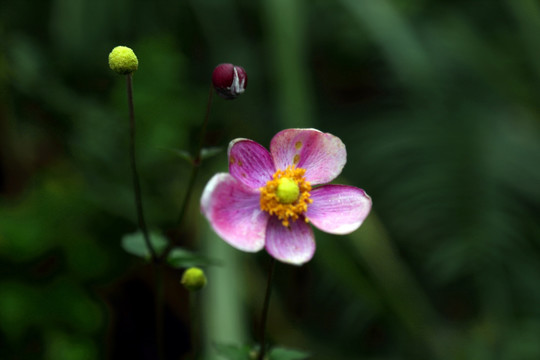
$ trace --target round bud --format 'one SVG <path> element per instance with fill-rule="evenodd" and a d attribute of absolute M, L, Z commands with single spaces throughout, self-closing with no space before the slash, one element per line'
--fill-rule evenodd
<path fill-rule="evenodd" d="M 245 91 L 247 84 L 247 74 L 243 68 L 229 63 L 225 63 L 217 66 L 214 70 L 212 76 L 212 82 L 214 87 L 219 95 L 226 99 L 233 99 Z"/>
<path fill-rule="evenodd" d="M 205 275 L 202 269 L 195 267 L 191 267 L 186 270 L 182 276 L 181 283 L 187 290 L 192 291 L 197 291 L 203 288 L 206 284 L 207 280 Z"/>
<path fill-rule="evenodd" d="M 131 73 L 137 70 L 138 66 L 138 60 L 135 54 L 131 48 L 123 46 L 118 46 L 113 49 L 109 55 L 109 65 L 112 70 L 118 73 L 123 75 Z"/>

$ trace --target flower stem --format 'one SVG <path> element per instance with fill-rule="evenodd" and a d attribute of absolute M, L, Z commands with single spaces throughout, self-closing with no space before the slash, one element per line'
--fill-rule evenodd
<path fill-rule="evenodd" d="M 133 84 L 132 73 L 126 75 L 127 92 L 129 112 L 129 137 L 130 141 L 129 148 L 129 154 L 131 166 L 131 174 L 133 178 L 133 188 L 135 196 L 135 206 L 137 210 L 137 219 L 139 224 L 139 228 L 143 234 L 144 241 L 152 258 L 152 266 L 155 278 L 155 305 L 156 327 L 156 342 L 159 360 L 164 359 L 163 344 L 163 270 L 158 257 L 150 239 L 144 218 L 141 191 L 141 186 L 139 182 L 139 175 L 137 171 L 137 165 L 135 153 L 135 108 L 133 104 Z"/>
<path fill-rule="evenodd" d="M 129 113 L 130 133 L 130 159 L 133 182 L 135 202 L 136 206 L 137 216 L 139 228 L 143 234 L 144 240 L 153 260 L 151 261 L 155 262 L 157 258 L 156 253 L 150 242 L 149 236 L 144 217 L 141 195 L 141 191 L 136 163 L 135 148 L 135 136 L 136 134 L 133 95 L 132 74 L 130 73 L 126 75 L 127 92 Z"/>
<path fill-rule="evenodd" d="M 177 227 L 179 227 L 182 223 L 188 208 L 191 196 L 195 183 L 195 182 L 202 159 L 202 151 L 207 128 L 209 120 L 209 118 L 213 97 L 213 86 L 211 85 L 208 97 L 206 111 L 200 134 L 199 143 L 195 155 L 193 159 L 191 172 L 185 196 L 182 203 L 177 221 Z M 174 242 L 170 241 L 166 248 L 161 255 L 160 259 L 166 259 L 168 255 L 174 246 Z"/>
<path fill-rule="evenodd" d="M 262 311 L 261 316 L 260 339 L 260 348 L 258 356 L 258 360 L 263 360 L 265 355 L 266 347 L 266 339 L 265 339 L 267 315 L 268 315 L 269 306 L 271 291 L 271 286 L 275 265 L 275 259 L 271 256 L 270 266 L 268 271 L 268 275 L 266 288 L 266 292 Z"/>
<path fill-rule="evenodd" d="M 158 357 L 159 360 L 165 359 L 164 354 L 164 339 L 163 335 L 164 331 L 164 285 L 163 287 L 164 267 L 161 262 L 157 262 L 153 264 L 155 279 L 155 316 L 156 338 Z"/>
<path fill-rule="evenodd" d="M 146 245 L 151 255 L 152 267 L 155 274 L 155 305 L 156 327 L 156 338 L 158 353 L 158 359 L 164 359 L 163 348 L 163 290 L 162 267 L 159 263 L 159 259 L 151 243 L 144 216 L 142 201 L 141 190 L 136 163 L 135 145 L 136 131 L 134 109 L 132 73 L 126 75 L 127 92 L 129 113 L 130 133 L 130 160 L 132 173 L 135 201 L 139 228 L 142 233 Z"/>
<path fill-rule="evenodd" d="M 184 217 L 188 207 L 190 198 L 195 181 L 201 161 L 202 151 L 203 146 L 209 119 L 210 112 L 212 104 L 213 94 L 213 86 L 210 86 L 205 116 L 204 119 L 200 134 L 199 143 L 193 161 L 192 171 L 190 177 L 186 194 L 181 209 L 177 222 L 179 226 L 180 225 Z"/>
<path fill-rule="evenodd" d="M 190 291 L 189 295 L 190 317 L 191 339 L 192 353 L 192 357 L 194 360 L 197 359 L 199 351 L 199 337 L 200 327 L 199 314 L 198 301 L 199 295 L 197 291 Z"/>

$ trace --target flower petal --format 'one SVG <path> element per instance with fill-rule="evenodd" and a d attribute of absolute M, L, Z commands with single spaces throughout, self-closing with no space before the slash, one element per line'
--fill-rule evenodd
<path fill-rule="evenodd" d="M 271 180 L 275 170 L 272 158 L 269 152 L 261 145 L 252 140 L 239 138 L 230 142 L 228 150 L 229 166 L 229 171 L 231 175 L 239 181 L 248 186 L 257 189 L 266 185 L 267 181 Z"/>
<path fill-rule="evenodd" d="M 352 232 L 360 226 L 371 210 L 372 202 L 370 197 L 361 189 L 352 186 L 342 185 L 325 185 L 311 190 L 311 198 L 314 202 L 309 205 L 306 215 L 312 224 L 323 231 L 334 234 L 347 234 Z"/>
<path fill-rule="evenodd" d="M 289 227 L 283 226 L 281 221 L 275 216 L 270 217 L 266 231 L 266 249 L 271 256 L 283 262 L 298 265 L 308 262 L 312 258 L 315 251 L 315 244 L 313 232 L 310 226 L 302 219 L 292 222 Z"/>
<path fill-rule="evenodd" d="M 273 157 L 276 169 L 283 169 L 291 165 L 306 169 L 305 178 L 313 185 L 326 183 L 331 181 L 340 174 L 346 162 L 346 151 L 345 146 L 341 140 L 337 137 L 328 133 L 323 133 L 315 129 L 287 129 L 276 134 L 271 141 L 270 150 Z"/>
<path fill-rule="evenodd" d="M 203 213 L 207 218 L 216 233 L 228 243 L 232 246 L 240 250 L 248 252 L 255 252 L 260 250 L 264 247 L 267 223 L 269 215 L 260 209 L 260 196 L 258 191 L 247 187 L 228 174 L 224 173 L 215 174 L 205 187 L 201 200 L 201 209 Z"/>

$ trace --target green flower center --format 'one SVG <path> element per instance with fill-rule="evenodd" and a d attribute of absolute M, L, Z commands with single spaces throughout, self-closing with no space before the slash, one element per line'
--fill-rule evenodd
<path fill-rule="evenodd" d="M 312 203 L 310 196 L 311 187 L 309 182 L 305 181 L 304 175 L 306 170 L 301 168 L 296 168 L 292 165 L 283 170 L 277 170 L 272 179 L 267 182 L 266 186 L 260 188 L 261 193 L 260 202 L 261 210 L 265 211 L 282 221 L 283 226 L 288 227 L 291 221 L 296 221 L 301 215 L 307 223 L 308 219 L 305 215 L 308 205 Z"/>
<path fill-rule="evenodd" d="M 278 180 L 278 185 L 275 193 L 277 198 L 280 203 L 285 204 L 290 204 L 297 200 L 300 194 L 300 190 L 298 184 L 294 181 L 287 177 L 283 177 Z"/>

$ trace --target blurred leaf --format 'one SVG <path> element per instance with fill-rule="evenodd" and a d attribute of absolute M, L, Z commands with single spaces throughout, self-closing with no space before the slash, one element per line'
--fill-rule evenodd
<path fill-rule="evenodd" d="M 250 346 L 244 345 L 220 344 L 214 344 L 214 345 L 219 355 L 225 359 L 230 360 L 250 360 L 251 348 Z"/>
<path fill-rule="evenodd" d="M 172 267 L 179 268 L 185 268 L 193 266 L 202 266 L 213 265 L 217 264 L 217 262 L 206 257 L 192 252 L 185 249 L 178 247 L 173 248 L 168 256 L 167 261 Z"/>
<path fill-rule="evenodd" d="M 284 348 L 280 347 L 272 348 L 269 354 L 269 360 L 301 360 L 309 358 L 309 354 L 305 352 L 297 350 Z"/>
<path fill-rule="evenodd" d="M 306 55 L 308 53 L 307 28 L 306 24 L 309 20 L 307 15 L 309 6 L 305 3 L 301 2 L 283 0 L 263 1 L 265 32 L 267 33 L 268 41 L 273 50 L 270 54 L 270 68 L 273 74 L 272 79 L 272 84 L 276 99 L 280 122 L 285 127 L 308 127 L 313 126 L 314 98 L 310 81 L 311 75 L 308 71 Z"/>
<path fill-rule="evenodd" d="M 151 254 L 148 248 L 143 235 L 142 232 L 139 231 L 134 233 L 125 235 L 123 236 L 121 244 L 123 249 L 130 254 L 146 259 L 151 259 Z M 158 233 L 154 232 L 149 232 L 150 243 L 158 255 L 167 247 L 168 241 L 164 236 Z"/>
<path fill-rule="evenodd" d="M 431 64 L 421 44 L 417 38 L 412 28 L 405 17 L 400 13 L 391 1 L 379 1 L 375 2 L 348 0 L 341 0 L 342 4 L 349 13 L 361 24 L 367 29 L 367 32 L 384 52 L 386 59 L 400 78 L 405 81 L 408 86 L 417 86 L 432 80 Z"/>
<path fill-rule="evenodd" d="M 255 358 L 258 350 L 258 345 L 253 348 L 246 345 L 216 344 L 215 345 L 218 354 L 226 359 L 233 360 L 242 360 Z M 270 350 L 265 359 L 272 360 L 301 360 L 309 358 L 309 354 L 305 352 L 297 350 L 280 347 L 275 347 Z"/>
<path fill-rule="evenodd" d="M 201 159 L 204 160 L 208 159 L 214 156 L 215 156 L 223 151 L 223 147 L 208 147 L 210 148 L 205 148 L 201 149 Z M 189 163 L 193 165 L 194 163 L 194 158 L 188 151 L 184 150 L 176 149 L 172 148 L 170 149 L 166 149 L 168 150 L 172 153 L 185 160 Z"/>
<path fill-rule="evenodd" d="M 212 157 L 215 156 L 223 151 L 223 148 L 221 147 L 210 147 L 208 148 L 203 148 L 201 151 L 201 156 L 202 160 L 204 160 Z"/>
<path fill-rule="evenodd" d="M 93 343 L 90 339 L 67 333 L 58 332 L 54 331 L 46 335 L 47 339 L 47 347 L 45 357 L 46 360 L 91 360 L 99 358 L 98 351 L 95 343 Z"/>
<path fill-rule="evenodd" d="M 39 313 L 31 319 L 28 315 L 28 310 L 32 308 L 35 304 L 33 300 L 36 295 L 35 290 L 24 284 L 17 282 L 2 282 L 0 285 L 0 328 L 7 338 L 17 338 L 21 336 L 26 328 L 30 326 L 33 322 L 41 320 L 42 316 Z"/>
<path fill-rule="evenodd" d="M 191 154 L 187 151 L 186 150 L 174 149 L 170 148 L 172 149 L 167 149 L 167 150 L 176 155 L 182 159 L 186 161 L 190 164 L 193 164 L 193 158 Z"/>

